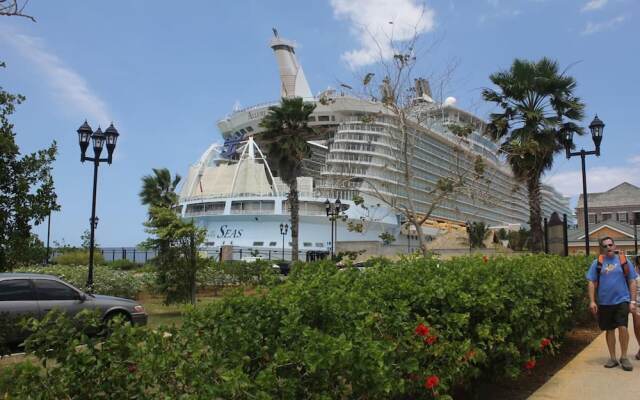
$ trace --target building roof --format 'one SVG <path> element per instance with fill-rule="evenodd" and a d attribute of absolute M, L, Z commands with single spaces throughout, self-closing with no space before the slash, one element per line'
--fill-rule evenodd
<path fill-rule="evenodd" d="M 631 206 L 640 206 L 640 188 L 627 182 L 624 182 L 604 192 L 596 193 L 588 193 L 588 207 L 608 207 Z M 583 201 L 583 197 L 582 193 L 579 197 L 576 209 L 582 209 Z"/>
<path fill-rule="evenodd" d="M 590 241 L 594 240 L 592 235 L 605 227 L 613 230 L 619 232 L 630 239 L 634 238 L 633 226 L 612 220 L 608 220 L 591 226 L 589 228 Z M 583 242 L 585 234 L 583 229 L 576 229 L 574 230 L 569 230 L 567 234 L 569 242 Z"/>

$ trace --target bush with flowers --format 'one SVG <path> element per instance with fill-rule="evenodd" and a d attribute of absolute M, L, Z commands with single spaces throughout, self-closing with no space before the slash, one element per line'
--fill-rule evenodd
<path fill-rule="evenodd" d="M 0 370 L 0 397 L 23 398 L 39 392 L 38 398 L 109 398 L 114 392 L 147 399 L 190 398 L 261 399 L 277 398 L 322 399 L 326 398 L 447 399 L 454 388 L 465 385 L 482 376 L 513 377 L 534 368 L 542 352 L 555 351 L 565 333 L 586 310 L 584 275 L 586 259 L 538 255 L 496 258 L 467 257 L 444 261 L 414 257 L 361 272 L 356 269 L 338 270 L 328 262 L 299 265 L 285 282 L 250 297 L 238 294 L 190 311 L 181 327 L 153 330 L 125 327 L 117 331 L 98 346 L 95 339 L 67 333 L 66 346 L 57 343 L 49 353 L 57 361 L 46 368 L 24 364 Z M 41 346 L 48 333 L 37 333 Z M 87 344 L 84 351 L 77 351 L 78 344 Z"/>

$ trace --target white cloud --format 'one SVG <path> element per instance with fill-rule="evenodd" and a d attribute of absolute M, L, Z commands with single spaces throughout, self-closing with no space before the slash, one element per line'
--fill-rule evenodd
<path fill-rule="evenodd" d="M 58 97 L 65 109 L 72 109 L 94 123 L 106 126 L 112 119 L 104 101 L 91 91 L 85 79 L 75 71 L 69 67 L 56 55 L 50 52 L 46 47 L 42 39 L 23 34 L 8 31 L 4 29 L 0 31 L 0 38 L 17 49 L 21 54 L 38 68 L 44 74 L 44 79 L 53 90 L 54 94 Z"/>
<path fill-rule="evenodd" d="M 633 157 L 627 165 L 623 165 L 607 167 L 600 167 L 588 168 L 586 172 L 587 180 L 587 189 L 589 193 L 606 191 L 621 183 L 627 182 L 640 187 L 640 157 Z M 545 183 L 550 184 L 565 196 L 576 197 L 582 193 L 582 175 L 580 170 L 574 170 L 555 174 L 544 179 Z"/>
<path fill-rule="evenodd" d="M 583 12 L 594 11 L 603 8 L 608 2 L 608 0 L 590 0 L 585 4 L 581 10 Z"/>
<path fill-rule="evenodd" d="M 585 28 L 581 33 L 583 35 L 589 35 L 612 29 L 616 26 L 624 22 L 628 17 L 621 15 L 606 21 L 597 23 L 595 23 L 590 21 Z"/>
<path fill-rule="evenodd" d="M 388 59 L 394 55 L 390 39 L 396 42 L 404 42 L 413 38 L 415 34 L 419 34 L 432 31 L 435 25 L 435 12 L 430 7 L 420 5 L 416 0 L 398 0 L 394 1 L 382 0 L 331 0 L 331 4 L 335 17 L 349 21 L 352 34 L 357 38 L 360 44 L 360 48 L 345 53 L 341 56 L 353 70 L 376 62 L 381 58 Z"/>

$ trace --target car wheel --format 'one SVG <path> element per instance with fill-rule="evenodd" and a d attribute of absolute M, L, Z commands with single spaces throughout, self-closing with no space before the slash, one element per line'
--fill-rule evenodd
<path fill-rule="evenodd" d="M 107 314 L 104 318 L 104 333 L 106 336 L 110 335 L 113 331 L 114 326 L 118 324 L 126 325 L 130 325 L 132 321 L 131 320 L 131 316 L 127 313 L 123 311 L 114 311 Z"/>

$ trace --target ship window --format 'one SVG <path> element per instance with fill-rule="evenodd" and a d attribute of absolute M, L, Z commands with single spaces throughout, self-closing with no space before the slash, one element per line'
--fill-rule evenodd
<path fill-rule="evenodd" d="M 335 121 L 335 116 L 333 115 L 331 115 L 331 121 Z"/>
<path fill-rule="evenodd" d="M 247 132 L 252 132 L 253 130 L 254 129 L 250 126 L 247 126 L 246 128 Z"/>
<path fill-rule="evenodd" d="M 253 242 L 253 246 L 264 246 L 264 242 Z"/>
<path fill-rule="evenodd" d="M 304 242 L 303 245 L 303 247 L 312 247 L 312 243 L 310 242 Z"/>
<path fill-rule="evenodd" d="M 246 132 L 246 130 L 244 129 L 240 129 L 240 133 L 245 134 Z"/>
<path fill-rule="evenodd" d="M 205 246 L 215 246 L 215 242 L 205 242 Z"/>
<path fill-rule="evenodd" d="M 328 121 L 330 120 L 329 116 L 325 115 L 326 116 L 320 116 L 318 117 L 318 121 Z"/>
<path fill-rule="evenodd" d="M 271 242 L 270 241 L 269 246 L 276 246 L 277 244 L 277 242 Z"/>
<path fill-rule="evenodd" d="M 308 119 L 308 121 L 312 122 L 316 121 L 316 117 L 314 116 L 309 116 Z"/>
<path fill-rule="evenodd" d="M 204 204 L 200 203 L 196 203 L 198 204 L 188 204 L 187 207 L 186 212 L 189 213 L 204 212 Z"/>
<path fill-rule="evenodd" d="M 320 242 L 314 244 L 316 245 L 314 246 L 319 247 L 323 247 L 323 243 L 318 243 Z"/>

